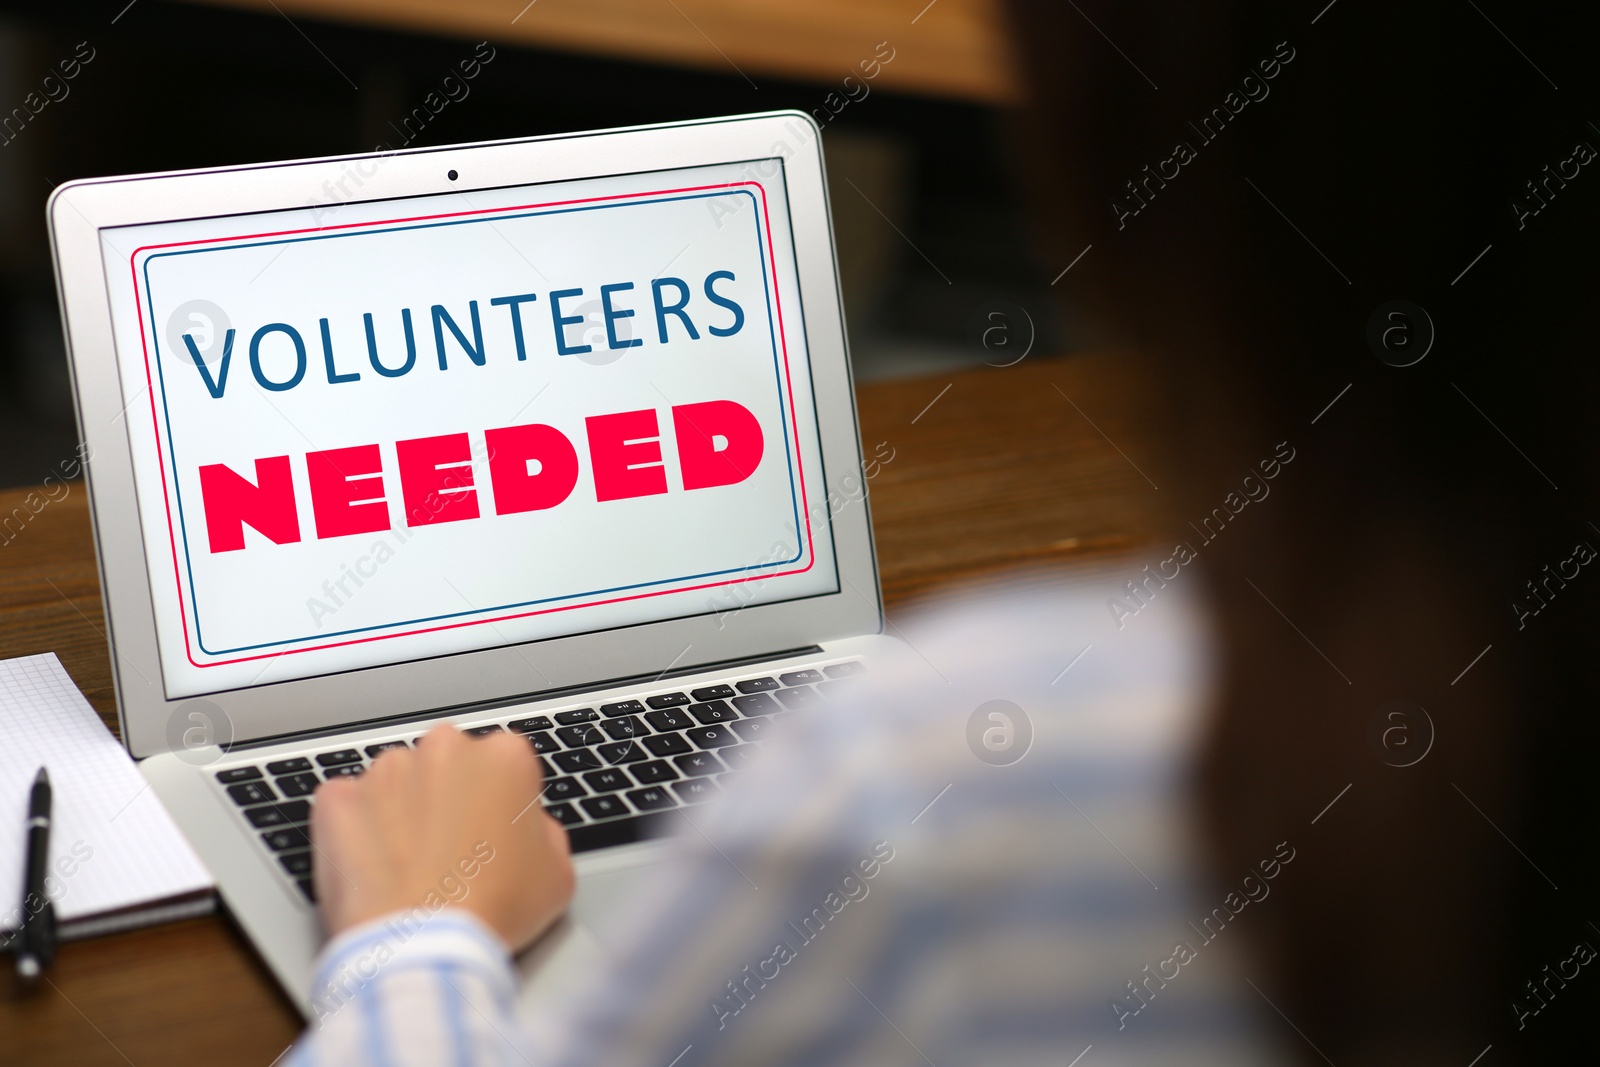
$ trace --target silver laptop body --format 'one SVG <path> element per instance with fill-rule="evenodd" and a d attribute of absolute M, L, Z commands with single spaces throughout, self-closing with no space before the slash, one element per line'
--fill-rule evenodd
<path fill-rule="evenodd" d="M 47 207 L 91 505 L 123 741 L 216 879 L 224 901 L 302 1012 L 321 936 L 305 873 L 313 856 L 298 825 L 315 782 L 361 769 L 384 744 L 409 743 L 436 721 L 525 733 L 565 792 L 545 801 L 570 826 L 581 883 L 570 920 L 522 961 L 536 991 L 594 960 L 619 909 L 672 849 L 659 839 L 685 808 L 716 796 L 763 745 L 766 725 L 832 696 L 885 642 L 818 129 L 807 115 L 787 112 L 433 149 L 76 181 L 54 192 Z"/>

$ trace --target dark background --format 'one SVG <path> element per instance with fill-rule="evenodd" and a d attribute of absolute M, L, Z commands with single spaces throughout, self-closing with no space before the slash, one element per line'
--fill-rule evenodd
<path fill-rule="evenodd" d="M 1548 206 L 1520 225 L 1514 205 L 1580 142 L 1600 149 L 1595 6 L 1495 0 L 1301 1 L 1013 0 L 1032 105 L 1031 173 L 1060 257 L 1093 242 L 1093 268 L 1073 275 L 1112 332 L 1151 358 L 1147 387 L 1170 398 L 1172 447 L 1153 474 L 1177 506 L 1173 531 L 1208 513 L 1279 440 L 1299 448 L 1297 466 L 1257 514 L 1204 549 L 1221 634 L 1224 695 L 1202 776 L 1219 871 L 1245 870 L 1260 842 L 1293 837 L 1348 784 L 1302 861 L 1309 878 L 1256 944 L 1281 996 L 1273 1000 L 1332 1064 L 1596 1062 L 1600 972 L 1551 977 L 1579 943 L 1600 948 L 1600 872 L 1594 858 L 1600 580 L 1551 581 L 1543 610 L 1528 590 L 1583 544 L 1600 549 L 1594 300 L 1600 289 L 1600 158 L 1542 193 Z M 1396 367 L 1366 340 L 1373 314 L 1397 298 L 1425 308 L 1436 337 L 1426 359 Z M 1191 129 L 1283 43 L 1297 55 L 1211 144 Z M 1372 735 L 1391 700 L 1419 709 L 1409 727 L 1434 745 L 1414 766 L 1388 766 Z M 1185 138 L 1200 154 L 1120 228 L 1110 205 Z"/>
<path fill-rule="evenodd" d="M 61 103 L 50 102 L 0 154 L 0 486 L 35 484 L 74 451 L 75 431 L 45 226 L 44 204 L 53 186 L 74 178 L 363 152 L 403 144 L 399 124 L 474 51 L 475 43 L 145 0 L 111 25 L 121 3 L 0 3 L 0 112 L 16 105 L 85 39 L 95 51 Z M 982 106 L 873 89 L 835 116 L 824 131 L 857 377 L 892 376 L 981 360 L 969 324 L 997 299 L 1036 308 L 1042 347 L 1060 347 L 1065 335 L 1041 294 L 1048 284 L 1024 233 L 1012 153 L 1003 148 L 1004 117 Z M 811 111 L 833 87 L 757 76 L 757 88 L 731 69 L 725 75 L 513 47 L 495 42 L 496 53 L 459 102 L 450 102 L 410 144 L 430 146 L 790 108 Z M 846 175 L 867 191 L 904 238 L 841 179 Z"/>

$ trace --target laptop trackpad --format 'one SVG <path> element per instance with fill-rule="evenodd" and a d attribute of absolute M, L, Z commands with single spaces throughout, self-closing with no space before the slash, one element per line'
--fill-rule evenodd
<path fill-rule="evenodd" d="M 581 863 L 578 888 L 568 914 L 542 939 L 516 960 L 521 984 L 517 998 L 517 1013 L 526 1020 L 531 1018 L 535 1004 L 548 1004 L 587 984 L 608 959 L 622 952 L 627 938 L 628 914 L 653 886 L 662 886 L 667 867 L 686 862 L 662 846 L 645 846 L 623 850 L 592 865 Z"/>

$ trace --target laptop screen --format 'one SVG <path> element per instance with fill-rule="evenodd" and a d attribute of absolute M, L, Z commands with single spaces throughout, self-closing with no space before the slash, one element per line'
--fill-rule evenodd
<path fill-rule="evenodd" d="M 170 699 L 487 648 L 832 593 L 839 589 L 822 478 L 821 455 L 781 159 L 363 203 L 359 186 L 385 163 L 380 156 L 349 163 L 347 177 L 301 209 L 105 229 L 102 238 L 141 528 L 149 573 L 165 691 Z"/>

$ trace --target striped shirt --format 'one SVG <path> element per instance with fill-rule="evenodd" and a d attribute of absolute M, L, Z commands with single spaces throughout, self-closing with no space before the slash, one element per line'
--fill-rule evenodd
<path fill-rule="evenodd" d="M 515 972 L 503 946 L 468 912 L 448 908 L 413 928 L 380 919 L 330 941 L 320 959 L 314 996 L 329 1007 L 291 1052 L 290 1064 L 500 1064 L 688 1067 L 692 1064 L 961 1065 L 1253 1064 L 1284 1061 L 1285 1027 L 1255 989 L 1240 939 L 1279 885 L 1293 881 L 1293 843 L 1262 842 L 1263 866 L 1214 886 L 1204 880 L 1188 782 L 1208 697 L 1206 633 L 1193 599 L 1175 584 L 1132 620 L 1108 612 L 1105 583 L 1033 583 L 1027 592 L 969 591 L 924 609 L 898 630 L 904 652 L 873 667 L 853 698 L 787 718 L 782 735 L 718 802 L 685 812 L 680 844 L 687 854 L 624 919 L 614 943 L 628 946 L 598 974 L 529 1012 L 515 1010 Z"/>

